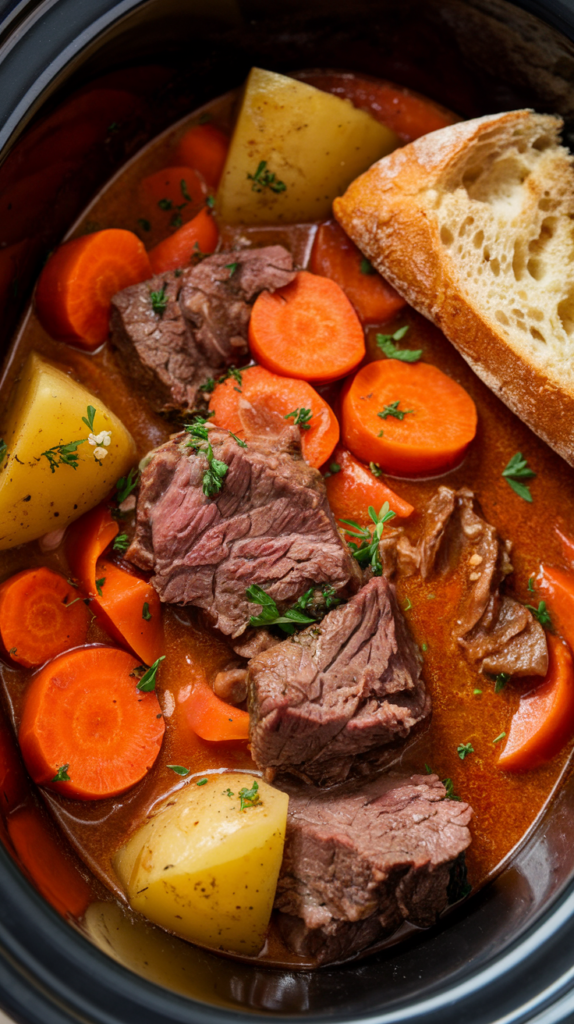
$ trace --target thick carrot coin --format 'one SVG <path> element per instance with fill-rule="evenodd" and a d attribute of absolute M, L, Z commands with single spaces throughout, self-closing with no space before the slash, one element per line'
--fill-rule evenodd
<path fill-rule="evenodd" d="M 229 138 L 211 123 L 191 127 L 181 138 L 177 152 L 177 157 L 182 163 L 199 171 L 209 186 L 213 188 L 217 187 L 223 170 L 229 146 Z"/>
<path fill-rule="evenodd" d="M 336 221 L 330 220 L 319 226 L 311 252 L 310 268 L 313 273 L 327 277 L 336 282 L 343 290 L 353 305 L 362 322 L 367 324 L 382 323 L 393 318 L 397 312 L 407 304 L 390 284 L 386 282 L 372 266 Z"/>
<path fill-rule="evenodd" d="M 140 662 L 125 651 L 107 647 L 83 647 L 59 656 L 42 669 L 33 679 L 26 691 L 19 740 L 24 761 L 33 780 L 71 798 L 92 800 L 119 795 L 140 781 L 155 762 L 160 749 L 165 728 L 160 706 L 155 692 L 139 692 L 134 673 Z"/>
<path fill-rule="evenodd" d="M 360 370 L 345 388 L 342 400 L 342 437 L 348 448 L 362 461 L 378 463 L 383 470 L 397 475 L 412 476 L 431 475 L 446 471 L 459 463 L 476 432 L 477 418 L 476 407 L 467 392 L 456 382 L 434 366 L 426 363 L 408 364 L 395 359 L 374 361 Z"/>
<path fill-rule="evenodd" d="M 87 636 L 88 619 L 86 606 L 78 596 L 77 589 L 71 586 L 63 576 L 45 567 L 21 571 L 0 585 L 0 633 L 3 647 L 13 660 L 26 667 L 36 667 L 68 649 L 84 644 Z"/>
<path fill-rule="evenodd" d="M 497 767 L 506 771 L 522 771 L 532 769 L 548 761 L 558 753 L 574 733 L 574 667 L 570 648 L 553 635 L 547 635 L 549 651 L 549 668 L 546 678 L 533 692 L 522 697 L 518 709 L 513 716 L 506 744 L 497 762 Z"/>
<path fill-rule="evenodd" d="M 198 256 L 213 253 L 217 246 L 219 233 L 213 217 L 206 207 L 190 221 L 170 236 L 151 249 L 148 254 L 153 274 L 161 273 L 187 266 Z"/>
<path fill-rule="evenodd" d="M 162 238 L 191 220 L 205 203 L 207 192 L 206 184 L 198 173 L 189 166 L 177 166 L 166 168 L 142 179 L 139 188 L 139 208 L 143 218 L 149 221 L 149 228 L 154 233 L 152 238 Z"/>
<path fill-rule="evenodd" d="M 373 523 L 368 512 L 369 505 L 378 510 L 387 501 L 391 509 L 399 518 L 407 518 L 414 510 L 412 505 L 400 497 L 392 490 L 367 467 L 342 446 L 338 446 L 332 454 L 326 478 L 327 496 L 336 521 L 339 522 L 342 518 L 351 519 L 360 525 L 369 526 Z"/>
<path fill-rule="evenodd" d="M 344 292 L 336 282 L 301 270 L 292 283 L 271 293 L 262 291 L 254 304 L 249 327 L 249 341 L 253 357 L 271 372 L 314 382 L 327 382 L 341 378 L 357 367 L 366 354 L 363 330 L 356 313 Z"/>
<path fill-rule="evenodd" d="M 249 713 L 223 701 L 215 695 L 208 683 L 204 681 L 197 681 L 194 685 L 190 694 L 186 701 L 181 705 L 181 709 L 189 726 L 196 735 L 205 740 L 212 742 L 221 742 L 233 740 L 247 740 L 249 735 Z"/>
<path fill-rule="evenodd" d="M 121 229 L 108 229 L 74 239 L 60 246 L 47 262 L 40 276 L 36 292 L 36 309 L 42 325 L 53 337 L 71 342 L 84 349 L 93 350 L 105 341 L 108 335 L 111 298 L 119 291 L 152 276 L 149 260 L 142 242 L 132 232 Z"/>
<path fill-rule="evenodd" d="M 303 456 L 310 465 L 318 468 L 329 458 L 339 438 L 339 424 L 332 410 L 320 395 L 305 381 L 283 377 L 272 373 L 260 366 L 254 366 L 241 371 L 241 388 L 233 377 L 216 386 L 212 394 L 209 407 L 214 413 L 213 422 L 244 439 L 255 433 L 279 434 L 287 424 L 300 424 Z"/>

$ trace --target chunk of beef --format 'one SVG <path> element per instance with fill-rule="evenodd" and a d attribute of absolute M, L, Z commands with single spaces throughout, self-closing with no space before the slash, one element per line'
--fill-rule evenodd
<path fill-rule="evenodd" d="M 111 342 L 116 351 L 120 365 L 128 378 L 146 398 L 153 409 L 162 413 L 192 409 L 197 405 L 199 387 L 210 375 L 210 368 L 196 346 L 191 332 L 182 314 L 178 300 L 182 279 L 171 272 L 156 276 L 149 281 L 126 288 L 113 297 L 111 307 Z M 155 312 L 152 303 L 152 293 L 163 294 L 166 304 L 163 311 Z"/>
<path fill-rule="evenodd" d="M 247 331 L 253 302 L 261 291 L 275 289 L 289 283 L 295 276 L 291 255 L 282 246 L 269 246 L 262 249 L 223 253 L 205 259 L 197 265 L 178 272 L 166 272 L 146 282 L 125 289 L 112 298 L 111 317 L 111 340 L 123 370 L 156 411 L 163 413 L 192 410 L 202 398 L 200 386 L 235 362 L 248 356 Z M 153 293 L 163 298 L 156 313 L 152 299 Z"/>
<path fill-rule="evenodd" d="M 196 344 L 207 362 L 213 367 L 224 367 L 244 358 L 248 354 L 247 335 L 252 306 L 256 297 L 264 290 L 273 291 L 290 283 L 296 277 L 291 254 L 279 244 L 259 249 L 251 249 L 223 253 L 209 257 L 185 273 L 180 298 L 181 310 L 191 325 Z"/>
<path fill-rule="evenodd" d="M 495 527 L 487 522 L 476 510 L 473 492 L 466 487 L 456 491 L 442 485 L 427 507 L 423 534 L 414 547 L 399 529 L 383 535 L 381 557 L 385 574 L 390 577 L 395 573 L 409 575 L 418 568 L 425 579 L 434 571 L 452 572 L 462 565 L 464 569 L 464 583 L 454 633 L 469 658 L 478 664 L 482 672 L 495 673 L 504 672 L 510 675 L 545 675 L 548 667 L 548 652 L 544 630 L 528 609 L 512 598 L 499 592 L 502 582 L 512 570 L 510 541 L 501 539 Z"/>
<path fill-rule="evenodd" d="M 280 929 L 289 947 L 298 954 L 316 957 L 322 964 L 347 959 L 394 931 L 405 920 L 422 927 L 431 926 L 448 904 L 447 890 L 453 865 L 472 841 L 468 827 L 473 812 L 467 804 L 445 799 L 445 788 L 435 775 L 402 777 L 387 774 L 367 783 L 324 792 L 294 783 L 280 785 L 290 795 L 285 848 L 275 901 Z"/>
<path fill-rule="evenodd" d="M 213 690 L 216 696 L 228 703 L 235 705 L 242 703 L 246 699 L 247 693 L 247 669 L 237 662 L 229 665 L 216 674 L 213 684 Z"/>
<path fill-rule="evenodd" d="M 249 619 L 261 610 L 246 597 L 246 589 L 253 583 L 265 589 L 283 611 L 313 585 L 331 584 L 337 592 L 356 588 L 355 565 L 334 523 L 321 474 L 302 460 L 298 428 L 287 427 L 279 439 L 255 438 L 242 448 L 228 431 L 209 427 L 209 437 L 214 457 L 228 466 L 220 492 L 211 498 L 203 493 L 203 477 L 209 467 L 205 453 L 188 447 L 188 434 L 179 434 L 157 450 L 143 473 L 138 501 L 135 537 L 126 557 L 153 574 L 152 582 L 163 601 L 184 605 L 191 604 L 204 610 L 210 623 L 229 637 L 240 637 L 249 625 Z"/>
<path fill-rule="evenodd" d="M 290 772 L 319 784 L 340 782 L 352 774 L 365 774 L 393 757 L 392 745 L 403 739 L 430 713 L 430 701 L 420 675 L 422 660 L 396 603 L 392 586 L 382 577 L 374 577 L 346 604 L 329 612 L 320 624 L 311 626 L 250 660 L 248 679 L 251 748 L 256 764 L 271 776 L 277 771 Z"/>

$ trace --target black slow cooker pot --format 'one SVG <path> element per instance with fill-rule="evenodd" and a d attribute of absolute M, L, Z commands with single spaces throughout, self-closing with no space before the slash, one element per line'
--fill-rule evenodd
<path fill-rule="evenodd" d="M 467 117 L 527 105 L 564 116 L 567 141 L 574 123 L 574 0 L 509 3 L 504 0 L 163 0 L 26 0 L 0 5 L 0 160 L 26 141 L 22 133 L 92 82 L 105 82 L 108 74 L 141 97 L 137 115 L 124 124 L 112 124 L 103 147 L 92 149 L 37 217 L 27 245 L 17 250 L 17 270 L 1 295 L 0 342 L 6 347 L 48 250 L 62 237 L 86 201 L 122 162 L 158 131 L 204 101 L 240 84 L 252 64 L 283 71 L 320 66 L 363 72 L 411 86 Z M 571 775 L 531 834 L 495 881 L 446 916 L 436 928 L 350 965 L 305 974 L 249 967 L 199 951 L 129 917 L 109 902 L 85 930 L 59 916 L 30 883 L 0 842 L 0 1007 L 25 1024 L 62 1024 L 69 1021 L 109 1024 L 170 1024 L 177 1021 L 224 1022 L 252 1013 L 266 1020 L 298 1018 L 444 1024 L 574 1020 L 574 779 Z"/>

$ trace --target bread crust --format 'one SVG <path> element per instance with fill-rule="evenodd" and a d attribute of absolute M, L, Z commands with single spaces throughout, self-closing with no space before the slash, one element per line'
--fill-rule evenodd
<path fill-rule="evenodd" d="M 437 223 L 416 197 L 428 189 L 440 178 L 444 180 L 464 149 L 474 144 L 494 126 L 512 129 L 525 125 L 533 117 L 555 137 L 563 124 L 558 118 L 533 115 L 531 111 L 521 110 L 460 123 L 423 137 L 379 162 L 353 182 L 345 194 L 334 201 L 334 212 L 338 221 L 367 257 L 413 308 L 435 323 L 489 388 L 545 441 L 570 464 L 574 466 L 574 387 L 552 378 L 532 361 L 512 348 L 493 322 L 459 289 L 452 259 L 447 257 L 439 236 Z"/>

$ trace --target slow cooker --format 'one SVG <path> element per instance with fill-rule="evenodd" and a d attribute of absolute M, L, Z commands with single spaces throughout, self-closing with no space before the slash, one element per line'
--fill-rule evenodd
<path fill-rule="evenodd" d="M 0 342 L 5 350 L 46 254 L 63 236 L 89 198 L 149 138 L 203 102 L 240 84 L 252 64 L 287 73 L 314 66 L 362 72 L 410 86 L 466 117 L 525 106 L 562 115 L 568 142 L 574 129 L 574 2 L 554 0 L 401 0 L 279 0 L 24 0 L 0 6 L 0 162 L 25 142 L 25 131 L 92 82 L 120 84 L 141 97 L 136 117 L 110 134 L 101 150 L 92 150 L 51 204 L 39 214 L 30 244 L 18 253 L 18 272 L 1 292 Z M 548 809 L 493 882 L 442 918 L 438 926 L 353 963 L 308 973 L 254 968 L 191 947 L 105 903 L 84 926 L 61 917 L 31 884 L 14 855 L 0 844 L 0 1007 L 22 1024 L 103 1024 L 199 1022 L 218 1024 L 255 1015 L 260 1019 L 400 1022 L 432 1024 L 554 1022 L 574 1020 L 574 777 L 571 772 Z"/>

